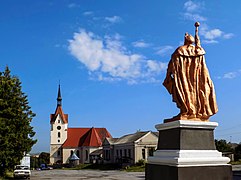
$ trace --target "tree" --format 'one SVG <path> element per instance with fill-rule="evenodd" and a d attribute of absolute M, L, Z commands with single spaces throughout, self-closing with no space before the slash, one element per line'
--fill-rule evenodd
<path fill-rule="evenodd" d="M 41 152 L 41 154 L 39 156 L 39 160 L 40 164 L 49 164 L 50 162 L 50 154 L 45 152 Z"/>
<path fill-rule="evenodd" d="M 233 150 L 230 144 L 227 143 L 226 140 L 222 139 L 220 140 L 216 140 L 215 138 L 215 141 L 216 149 L 221 152 L 232 152 Z"/>
<path fill-rule="evenodd" d="M 235 147 L 235 156 L 234 154 L 235 161 L 240 161 L 241 159 L 241 144 L 239 144 L 239 145 Z"/>
<path fill-rule="evenodd" d="M 6 67 L 4 72 L 0 72 L 0 175 L 4 175 L 5 172 L 14 168 L 14 164 L 15 165 L 19 164 L 25 153 L 30 152 L 31 148 L 38 141 L 33 139 L 35 132 L 33 131 L 33 127 L 31 127 L 30 123 L 35 115 L 31 110 L 31 108 L 28 104 L 28 100 L 26 95 L 22 92 L 20 79 L 15 76 L 12 76 L 8 67 Z"/>

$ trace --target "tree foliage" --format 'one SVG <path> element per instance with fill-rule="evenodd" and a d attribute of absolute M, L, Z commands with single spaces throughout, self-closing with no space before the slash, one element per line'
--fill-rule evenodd
<path fill-rule="evenodd" d="M 222 139 L 220 140 L 216 140 L 215 138 L 215 141 L 216 149 L 221 152 L 232 152 L 233 150 L 230 144 L 227 143 L 226 140 Z"/>
<path fill-rule="evenodd" d="M 30 124 L 31 120 L 35 115 L 31 110 L 31 108 L 28 104 L 28 100 L 26 95 L 22 92 L 21 81 L 16 77 L 11 75 L 8 67 L 6 67 L 4 72 L 0 72 L 0 175 L 2 175 L 9 169 L 13 169 L 14 165 L 19 164 L 25 153 L 30 152 L 31 148 L 35 144 L 37 140 L 34 140 L 33 137 L 36 134 Z"/>
<path fill-rule="evenodd" d="M 240 161 L 241 159 L 241 144 L 239 144 L 239 145 L 235 147 L 235 157 L 234 155 L 235 161 Z"/>

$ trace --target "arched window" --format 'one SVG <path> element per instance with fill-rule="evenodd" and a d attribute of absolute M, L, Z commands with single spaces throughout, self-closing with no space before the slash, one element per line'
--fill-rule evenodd
<path fill-rule="evenodd" d="M 77 150 L 76 153 L 77 156 L 80 157 L 79 154 L 79 150 Z"/>
<path fill-rule="evenodd" d="M 88 150 L 84 151 L 86 152 L 85 155 L 86 155 L 85 158 L 86 162 L 88 159 Z"/>
<path fill-rule="evenodd" d="M 62 133 L 58 132 L 58 138 L 60 138 L 61 134 Z"/>

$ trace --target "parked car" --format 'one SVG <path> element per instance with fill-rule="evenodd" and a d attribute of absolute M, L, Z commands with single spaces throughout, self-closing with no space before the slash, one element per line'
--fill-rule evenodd
<path fill-rule="evenodd" d="M 18 165 L 15 167 L 14 174 L 14 178 L 26 178 L 30 179 L 31 173 L 30 168 L 28 166 L 24 166 Z"/>
<path fill-rule="evenodd" d="M 46 164 L 41 164 L 40 167 L 41 170 L 49 170 L 54 169 Z"/>

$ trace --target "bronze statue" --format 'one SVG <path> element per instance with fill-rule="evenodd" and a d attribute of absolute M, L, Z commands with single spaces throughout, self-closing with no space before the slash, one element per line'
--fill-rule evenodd
<path fill-rule="evenodd" d="M 210 77 L 209 72 L 205 63 L 204 50 L 201 46 L 200 40 L 198 34 L 198 28 L 200 23 L 196 22 L 195 25 L 196 29 L 195 34 L 195 38 L 187 33 L 185 34 L 185 38 L 184 45 L 177 48 L 173 54 L 169 63 L 165 80 L 164 80 L 163 84 L 171 95 L 178 108 L 180 109 L 180 113 L 176 116 L 170 119 L 163 120 L 164 122 L 168 122 L 176 120 L 190 120 L 205 121 L 209 121 L 209 117 L 217 113 L 218 109 L 217 107 L 214 86 Z M 195 45 L 192 44 L 195 43 Z"/>

